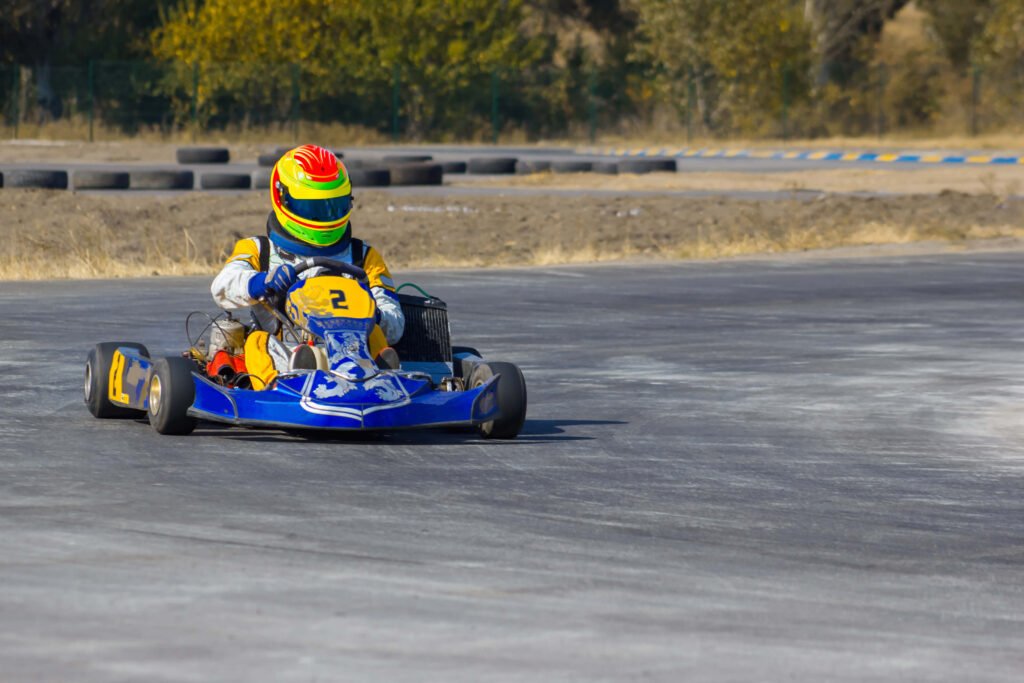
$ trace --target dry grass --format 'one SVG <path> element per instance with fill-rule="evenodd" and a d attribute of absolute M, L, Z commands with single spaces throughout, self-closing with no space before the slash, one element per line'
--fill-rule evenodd
<path fill-rule="evenodd" d="M 969 240 L 1024 237 L 1024 206 L 1018 202 L 1002 203 L 997 197 L 948 194 L 871 199 L 832 196 L 814 201 L 785 200 L 760 202 L 720 198 L 698 199 L 665 196 L 625 197 L 539 197 L 452 196 L 396 197 L 386 192 L 361 192 L 355 220 L 356 234 L 379 248 L 397 275 L 411 268 L 534 265 L 595 262 L 635 258 L 650 259 L 717 258 L 826 248 L 939 240 L 956 246 Z M 214 273 L 237 238 L 261 232 L 266 219 L 266 200 L 260 192 L 231 197 L 192 193 L 171 197 L 77 195 L 69 192 L 6 190 L 0 193 L 0 279 L 94 278 Z"/>
<path fill-rule="evenodd" d="M 157 127 L 144 127 L 129 135 L 122 130 L 95 122 L 93 128 L 94 143 L 89 143 L 89 124 L 86 116 L 78 115 L 44 123 L 20 123 L 17 132 L 17 139 L 75 143 L 86 145 L 101 143 L 116 143 L 130 145 L 175 145 L 206 144 L 256 146 L 287 144 L 296 140 L 315 140 L 324 145 L 349 145 L 382 144 L 390 141 L 390 137 L 374 129 L 356 125 L 299 121 L 297 127 L 290 122 L 260 127 L 229 126 L 219 130 L 194 130 L 190 127 L 164 129 Z M 15 129 L 9 125 L 0 125 L 0 140 L 15 140 Z"/>

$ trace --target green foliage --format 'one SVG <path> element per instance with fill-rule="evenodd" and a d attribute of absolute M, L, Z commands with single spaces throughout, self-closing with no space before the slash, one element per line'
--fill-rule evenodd
<path fill-rule="evenodd" d="M 157 25 L 159 18 L 157 6 L 150 0 L 94 0 L 87 2 L 80 0 L 5 0 L 0 11 L 0 62 L 23 64 L 72 64 L 91 59 L 124 59 L 142 56 L 146 51 L 145 42 L 137 39 Z"/>
<path fill-rule="evenodd" d="M 265 65 L 297 64 L 304 99 L 330 98 L 341 107 L 387 109 L 394 78 L 400 79 L 407 129 L 415 136 L 450 124 L 477 99 L 489 96 L 491 73 L 499 69 L 514 72 L 535 63 L 539 55 L 538 46 L 518 31 L 522 18 L 522 0 L 374 0 L 279 0 L 273 4 L 257 0 L 187 0 L 169 11 L 166 22 L 153 34 L 153 52 L 158 58 L 202 65 L 238 61 L 255 66 L 248 71 L 257 79 Z M 236 72 L 222 85 L 235 90 L 253 79 Z M 213 90 L 201 93 L 204 103 L 215 96 Z"/>
<path fill-rule="evenodd" d="M 1024 0 L 997 0 L 979 36 L 975 41 L 974 50 L 978 57 L 979 64 L 994 70 L 999 69 L 1010 71 L 1019 68 L 1024 61 Z"/>
<path fill-rule="evenodd" d="M 683 109 L 693 105 L 707 129 L 718 133 L 761 128 L 768 118 L 777 122 L 782 109 L 807 94 L 811 49 L 810 36 L 799 7 L 789 0 L 633 0 L 641 41 L 638 45 L 637 58 L 654 66 L 653 79 L 663 93 Z"/>
<path fill-rule="evenodd" d="M 959 71 L 963 72 L 971 65 L 974 46 L 998 5 L 1005 4 L 994 0 L 918 0 L 917 5 L 928 13 L 931 31 L 942 47 L 951 64 Z"/>

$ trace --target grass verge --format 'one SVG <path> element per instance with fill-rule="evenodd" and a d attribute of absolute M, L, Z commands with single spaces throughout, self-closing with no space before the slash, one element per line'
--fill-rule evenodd
<path fill-rule="evenodd" d="M 745 201 L 727 198 L 548 196 L 397 196 L 384 192 L 360 191 L 354 220 L 355 234 L 377 246 L 396 273 L 408 268 L 546 265 L 631 259 L 704 259 L 841 247 L 933 241 L 955 244 L 977 239 L 1024 238 L 1024 203 L 986 195 L 945 194 L 873 198 L 832 195 L 814 200 Z M 169 198 L 123 194 L 106 196 L 32 190 L 4 190 L 0 197 L 4 220 L 0 227 L 0 279 L 96 278 L 214 273 L 237 238 L 262 233 L 268 211 L 263 193 L 222 196 L 189 193 Z"/>

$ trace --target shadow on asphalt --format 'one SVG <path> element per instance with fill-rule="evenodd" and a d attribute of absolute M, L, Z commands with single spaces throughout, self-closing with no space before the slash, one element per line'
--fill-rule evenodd
<path fill-rule="evenodd" d="M 218 437 L 238 441 L 261 443 L 283 443 L 295 441 L 400 444 L 404 445 L 463 444 L 480 444 L 482 439 L 473 431 L 466 429 L 434 429 L 387 432 L 339 432 L 310 430 L 290 432 L 250 429 L 205 423 L 192 433 L 196 436 Z M 628 423 L 623 421 L 556 419 L 527 419 L 517 440 L 533 444 L 593 440 L 592 436 L 580 435 L 572 436 L 564 434 L 567 427 L 581 427 L 603 425 L 623 425 Z M 497 440 L 488 443 L 515 443 Z"/>

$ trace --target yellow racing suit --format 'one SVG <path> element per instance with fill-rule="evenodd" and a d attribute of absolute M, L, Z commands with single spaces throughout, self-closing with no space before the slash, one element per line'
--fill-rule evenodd
<path fill-rule="evenodd" d="M 212 282 L 211 293 L 216 304 L 224 310 L 235 310 L 251 306 L 257 302 L 249 296 L 249 280 L 260 271 L 261 262 L 267 264 L 266 273 L 283 264 L 296 264 L 305 258 L 282 250 L 270 240 L 253 237 L 239 240 L 219 273 Z M 367 274 L 370 288 L 380 314 L 379 326 L 389 346 L 398 342 L 404 330 L 405 321 L 390 272 L 382 257 L 373 247 L 360 240 L 353 239 L 343 251 L 330 254 L 331 258 L 351 263 L 360 263 Z M 261 384 L 266 385 L 276 373 L 287 369 L 288 353 L 277 340 L 254 333 L 246 344 L 246 363 L 250 373 L 263 378 Z M 313 268 L 300 274 L 301 280 L 323 273 L 321 268 Z M 352 249 L 362 249 L 361 258 L 353 258 Z M 261 259 L 261 252 L 265 246 L 270 252 Z M 250 352 L 259 356 L 250 358 Z"/>

